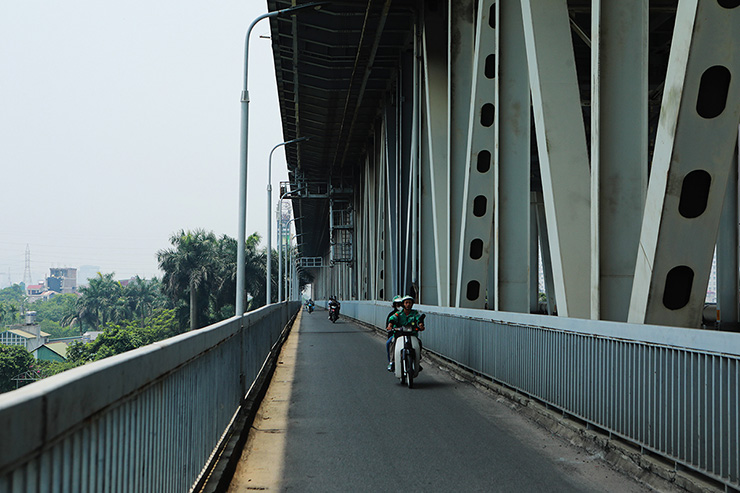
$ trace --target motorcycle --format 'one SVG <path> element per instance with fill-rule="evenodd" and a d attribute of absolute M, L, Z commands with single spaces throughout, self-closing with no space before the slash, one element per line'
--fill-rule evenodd
<path fill-rule="evenodd" d="M 329 308 L 329 318 L 333 324 L 334 323 L 335 323 L 338 318 L 339 314 L 338 313 L 338 307 L 333 306 Z"/>
<path fill-rule="evenodd" d="M 408 326 L 404 326 L 393 330 L 394 340 L 394 359 L 395 375 L 400 381 L 402 385 L 406 384 L 410 390 L 413 388 L 414 379 L 418 376 L 420 366 L 421 346 L 417 336 L 418 328 Z M 420 316 L 420 322 L 423 322 L 425 315 Z"/>

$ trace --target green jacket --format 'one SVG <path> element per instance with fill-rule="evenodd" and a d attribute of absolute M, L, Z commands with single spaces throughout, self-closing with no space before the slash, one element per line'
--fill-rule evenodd
<path fill-rule="evenodd" d="M 417 311 L 412 309 L 407 316 L 403 310 L 399 311 L 389 317 L 388 321 L 394 328 L 406 326 L 416 327 L 418 328 L 420 313 Z"/>

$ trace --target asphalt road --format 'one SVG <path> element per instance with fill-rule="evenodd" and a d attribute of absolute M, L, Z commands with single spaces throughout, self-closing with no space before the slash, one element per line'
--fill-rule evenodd
<path fill-rule="evenodd" d="M 293 330 L 299 331 L 285 430 L 285 442 L 278 490 L 294 492 L 371 491 L 430 491 L 434 492 L 515 491 L 577 492 L 582 491 L 649 491 L 644 487 L 614 471 L 600 459 L 565 443 L 516 413 L 505 399 L 480 391 L 427 360 L 422 362 L 424 368 L 411 391 L 386 370 L 385 342 L 372 331 L 342 318 L 335 325 L 328 321 L 324 310 L 309 314 L 305 312 Z M 260 461 L 250 456 L 245 460 Z"/>

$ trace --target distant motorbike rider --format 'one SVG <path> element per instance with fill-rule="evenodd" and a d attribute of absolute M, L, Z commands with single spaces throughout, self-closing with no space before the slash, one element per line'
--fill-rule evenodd
<path fill-rule="evenodd" d="M 388 322 L 386 329 L 393 340 L 393 331 L 398 328 L 405 327 L 411 327 L 416 329 L 420 347 L 420 352 L 419 356 L 421 357 L 421 340 L 417 333 L 425 329 L 421 315 L 418 311 L 413 310 L 414 300 L 412 296 L 407 295 L 400 299 L 403 309 L 388 317 Z M 393 371 L 394 363 L 392 359 L 388 367 L 388 371 Z M 420 365 L 419 372 L 423 369 Z"/>
<path fill-rule="evenodd" d="M 340 307 L 341 305 L 336 299 L 333 295 L 329 297 L 328 308 L 329 308 L 330 314 L 329 318 L 331 318 L 331 312 L 333 309 L 336 311 L 336 315 L 337 319 L 338 319 L 340 311 Z"/>
<path fill-rule="evenodd" d="M 389 325 L 391 316 L 392 316 L 402 309 L 402 305 L 401 301 L 402 297 L 399 295 L 395 295 L 392 300 L 392 310 L 388 315 L 386 319 L 386 327 Z M 392 361 L 392 345 L 394 339 L 392 333 L 390 333 L 386 343 L 386 347 L 388 362 L 388 366 L 387 368 L 389 372 L 394 372 L 394 365 Z"/>

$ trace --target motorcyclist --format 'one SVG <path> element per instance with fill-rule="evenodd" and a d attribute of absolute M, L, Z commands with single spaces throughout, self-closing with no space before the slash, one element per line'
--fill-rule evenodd
<path fill-rule="evenodd" d="M 314 306 L 314 302 L 312 299 L 308 299 L 308 300 L 306 303 L 307 308 L 310 314 L 313 310 Z"/>
<path fill-rule="evenodd" d="M 386 319 L 386 328 L 390 322 L 391 316 L 398 312 L 402 307 L 401 299 L 403 298 L 399 295 L 395 295 L 392 300 L 392 310 L 388 315 Z M 392 361 L 392 352 L 393 336 L 390 332 L 386 344 L 387 355 L 388 361 L 388 366 L 387 368 L 389 372 L 394 372 L 394 365 Z"/>
<path fill-rule="evenodd" d="M 417 336 L 420 346 L 420 352 L 419 356 L 421 357 L 421 340 L 418 335 L 418 332 L 425 330 L 424 324 L 419 311 L 413 310 L 414 300 L 412 296 L 407 295 L 400 299 L 403 309 L 388 317 L 388 323 L 386 329 L 392 339 L 393 330 L 405 326 L 414 327 L 417 331 Z M 389 371 L 393 371 L 394 363 L 392 359 L 388 367 Z M 423 369 L 420 365 L 419 372 Z"/>
<path fill-rule="evenodd" d="M 328 306 L 330 311 L 335 308 L 337 318 L 339 317 L 340 309 L 341 304 L 338 302 L 334 296 L 330 296 L 329 299 Z"/>

